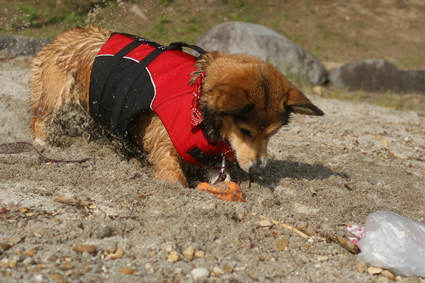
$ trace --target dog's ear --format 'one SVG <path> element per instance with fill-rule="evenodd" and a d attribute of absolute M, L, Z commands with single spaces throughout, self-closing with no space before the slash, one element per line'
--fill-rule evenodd
<path fill-rule="evenodd" d="M 324 112 L 317 107 L 313 104 L 311 102 L 302 92 L 297 89 L 294 88 L 289 91 L 285 105 L 285 108 L 294 113 L 309 115 L 322 116 L 324 115 Z"/>

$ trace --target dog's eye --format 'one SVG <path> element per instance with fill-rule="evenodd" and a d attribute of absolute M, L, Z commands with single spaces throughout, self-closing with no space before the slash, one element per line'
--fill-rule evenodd
<path fill-rule="evenodd" d="M 242 134 L 243 134 L 249 137 L 252 137 L 252 135 L 251 131 L 250 131 L 246 129 L 241 128 L 240 131 L 241 129 Z"/>

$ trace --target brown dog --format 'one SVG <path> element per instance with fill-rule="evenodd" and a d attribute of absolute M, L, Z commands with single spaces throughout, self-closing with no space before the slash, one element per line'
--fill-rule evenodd
<path fill-rule="evenodd" d="M 113 132 L 120 132 L 147 153 L 156 170 L 155 177 L 188 186 L 184 170 L 187 164 L 214 168 L 211 160 L 221 162 L 220 155 L 237 162 L 245 172 L 259 174 L 267 163 L 267 147 L 270 137 L 289 122 L 290 113 L 296 113 L 322 116 L 323 112 L 315 106 L 274 67 L 254 57 L 245 55 L 232 55 L 216 52 L 205 53 L 197 58 L 172 48 L 165 51 L 166 47 L 153 44 L 143 39 L 114 33 L 107 29 L 92 26 L 86 28 L 75 28 L 60 35 L 40 52 L 34 60 L 31 106 L 34 116 L 30 123 L 36 140 L 44 140 L 46 133 L 46 127 L 56 112 L 66 103 L 74 103 L 82 106 Z M 133 112 L 133 103 L 104 102 L 106 95 L 123 102 L 126 98 L 116 98 L 115 91 L 127 89 L 130 97 L 132 89 L 137 90 L 147 85 L 152 88 L 149 109 L 145 107 L 138 112 Z M 168 58 L 165 63 L 155 60 L 136 72 L 132 68 L 141 64 L 143 52 L 158 52 L 157 58 Z M 184 91 L 185 102 L 174 102 L 169 96 L 181 86 L 191 86 L 191 91 Z M 112 50 L 119 44 L 137 46 L 113 62 L 118 53 Z M 121 75 L 103 75 L 101 71 L 109 70 L 110 65 L 118 66 Z M 194 134 L 200 135 L 206 148 L 197 145 L 184 147 L 198 138 Z M 128 78 L 134 76 L 135 80 L 130 82 L 131 88 L 123 85 Z M 180 118 L 190 121 L 191 126 L 181 126 Z M 161 66 L 172 78 L 161 77 Z M 165 117 L 177 110 L 182 110 L 167 121 Z M 170 61 L 177 61 L 171 72 Z M 181 136 L 188 136 L 185 141 L 177 141 Z M 112 105 L 120 104 L 118 111 L 113 109 Z M 100 91 L 93 88 L 101 82 Z M 128 64 L 121 68 L 117 62 Z M 129 119 L 124 115 L 134 113 Z M 100 101 L 93 101 L 98 94 Z M 130 68 L 130 73 L 121 73 Z M 162 92 L 165 98 L 158 97 Z M 117 120 L 108 118 L 117 116 Z"/>

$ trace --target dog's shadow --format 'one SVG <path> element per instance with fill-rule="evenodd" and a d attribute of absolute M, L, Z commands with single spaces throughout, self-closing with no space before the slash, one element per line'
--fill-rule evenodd
<path fill-rule="evenodd" d="M 332 176 L 338 176 L 346 179 L 350 178 L 349 174 L 342 172 L 337 172 L 323 165 L 319 164 L 310 165 L 311 164 L 279 160 L 275 160 L 271 159 L 268 163 L 262 175 L 257 176 L 249 175 L 240 169 L 234 171 L 236 179 L 242 182 L 248 180 L 252 183 L 258 183 L 260 186 L 272 188 L 276 186 L 282 179 L 289 178 L 293 179 L 320 180 L 326 179 Z"/>

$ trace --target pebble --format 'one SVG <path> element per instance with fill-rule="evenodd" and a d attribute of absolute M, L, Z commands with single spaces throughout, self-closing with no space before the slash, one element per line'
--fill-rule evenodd
<path fill-rule="evenodd" d="M 146 263 L 144 266 L 145 270 L 148 270 L 146 271 L 151 274 L 155 271 L 154 270 L 151 264 L 150 263 Z"/>
<path fill-rule="evenodd" d="M 365 261 L 363 260 L 361 260 L 361 261 L 357 263 L 357 269 L 360 273 L 364 273 L 367 269 L 367 265 Z"/>
<path fill-rule="evenodd" d="M 72 275 L 73 271 L 72 270 L 68 270 L 65 272 L 65 276 L 70 277 Z"/>
<path fill-rule="evenodd" d="M 193 260 L 194 256 L 194 248 L 191 246 L 190 246 L 184 250 L 183 253 L 184 256 L 186 260 L 191 261 Z"/>
<path fill-rule="evenodd" d="M 223 270 L 228 273 L 232 273 L 233 272 L 233 268 L 229 266 L 226 264 L 224 265 L 223 266 Z"/>
<path fill-rule="evenodd" d="M 111 259 L 116 259 L 121 258 L 121 255 L 117 254 L 110 254 L 107 256 Z"/>
<path fill-rule="evenodd" d="M 413 275 L 409 277 L 408 279 L 409 281 L 407 282 L 412 283 L 420 283 L 420 281 L 416 275 Z"/>
<path fill-rule="evenodd" d="M 265 220 L 260 221 L 260 226 L 263 227 L 271 227 L 272 225 L 272 223 L 268 220 L 265 219 Z"/>
<path fill-rule="evenodd" d="M 27 256 L 32 256 L 36 253 L 35 250 L 28 250 L 26 251 L 25 251 L 24 255 Z"/>
<path fill-rule="evenodd" d="M 17 264 L 17 260 L 15 259 L 9 259 L 9 267 L 11 268 L 15 268 Z"/>
<path fill-rule="evenodd" d="M 378 267 L 369 267 L 367 270 L 369 274 L 373 275 L 382 274 L 380 273 L 384 270 L 382 268 Z"/>
<path fill-rule="evenodd" d="M 237 217 L 237 218 L 239 221 L 243 220 L 243 215 L 242 214 L 238 214 Z"/>
<path fill-rule="evenodd" d="M 95 253 L 96 249 L 96 247 L 92 245 L 83 245 L 81 246 L 77 246 L 73 247 L 73 249 L 75 252 L 79 252 L 82 253 L 86 251 L 89 253 Z"/>
<path fill-rule="evenodd" d="M 399 275 L 395 277 L 395 281 L 401 281 L 402 279 L 403 278 Z"/>
<path fill-rule="evenodd" d="M 387 277 L 383 276 L 380 276 L 378 279 L 379 282 L 383 282 L 386 283 L 390 281 Z"/>
<path fill-rule="evenodd" d="M 8 244 L 4 243 L 0 243 L 0 248 L 1 248 L 5 251 L 7 251 L 11 246 Z"/>
<path fill-rule="evenodd" d="M 24 223 L 21 221 L 20 220 L 17 224 L 17 228 L 21 229 L 22 228 L 24 227 Z"/>
<path fill-rule="evenodd" d="M 176 251 L 171 251 L 168 256 L 167 261 L 171 263 L 178 261 L 179 257 L 179 256 Z"/>
<path fill-rule="evenodd" d="M 330 258 L 327 256 L 320 256 L 317 258 L 319 262 L 324 262 L 328 260 Z"/>
<path fill-rule="evenodd" d="M 195 253 L 195 257 L 199 258 L 203 258 L 205 255 L 203 251 L 201 250 L 197 250 Z"/>
<path fill-rule="evenodd" d="M 119 271 L 124 274 L 129 275 L 133 274 L 135 270 L 130 268 L 124 268 Z"/>
<path fill-rule="evenodd" d="M 200 281 L 204 280 L 209 277 L 210 274 L 208 270 L 204 268 L 194 268 L 191 272 L 192 277 L 194 281 Z"/>
<path fill-rule="evenodd" d="M 239 246 L 241 245 L 241 241 L 237 238 L 235 240 L 236 245 Z"/>
<path fill-rule="evenodd" d="M 170 243 L 169 245 L 166 246 L 164 250 L 166 253 L 170 253 L 172 251 L 173 247 Z"/>
<path fill-rule="evenodd" d="M 387 270 L 383 270 L 382 273 L 382 275 L 386 277 L 391 280 L 394 280 L 395 278 L 395 276 L 391 271 Z"/>
<path fill-rule="evenodd" d="M 85 250 L 82 254 L 82 256 L 85 258 L 87 258 L 91 255 L 86 251 Z"/>
<path fill-rule="evenodd" d="M 35 237 L 39 238 L 43 237 L 42 236 L 40 233 L 36 232 L 34 234 Z"/>
<path fill-rule="evenodd" d="M 374 178 L 368 178 L 367 180 L 370 184 L 375 185 L 379 184 L 378 183 L 378 180 L 377 180 Z"/>
<path fill-rule="evenodd" d="M 252 243 L 250 242 L 245 242 L 241 244 L 241 248 L 249 248 L 247 249 L 252 248 Z"/>
<path fill-rule="evenodd" d="M 7 258 L 3 258 L 0 262 L 0 267 L 4 268 L 8 268 L 9 266 L 9 260 Z"/>
<path fill-rule="evenodd" d="M 216 266 L 216 267 L 213 268 L 213 272 L 218 275 L 220 275 L 224 274 L 224 272 L 221 268 Z"/>
<path fill-rule="evenodd" d="M 276 243 L 277 247 L 276 249 L 279 251 L 285 251 L 289 246 L 289 239 L 278 239 Z"/>
<path fill-rule="evenodd" d="M 35 262 L 34 261 L 32 257 L 27 257 L 24 261 L 23 259 L 23 264 L 26 265 L 31 265 Z"/>
<path fill-rule="evenodd" d="M 120 248 L 118 248 L 115 253 L 118 254 L 122 256 L 124 254 L 124 250 Z"/>
<path fill-rule="evenodd" d="M 69 262 L 64 262 L 62 266 L 62 269 L 65 270 L 69 270 L 73 268 L 73 265 Z"/>

